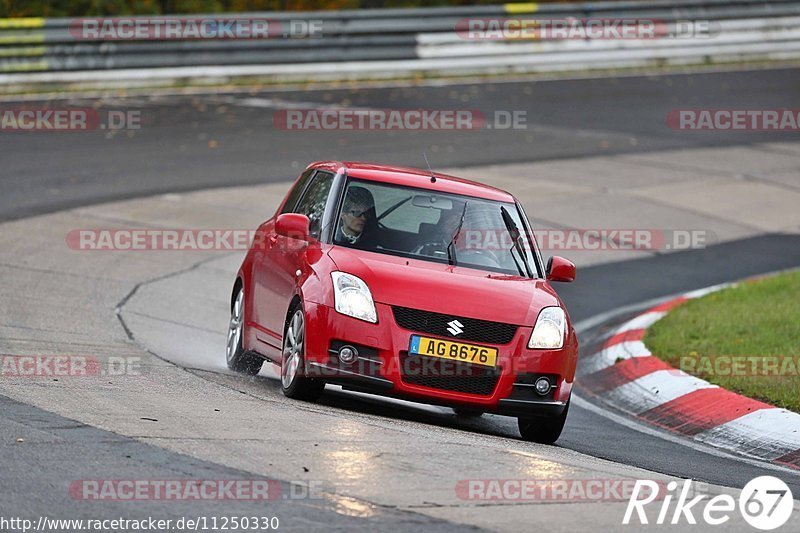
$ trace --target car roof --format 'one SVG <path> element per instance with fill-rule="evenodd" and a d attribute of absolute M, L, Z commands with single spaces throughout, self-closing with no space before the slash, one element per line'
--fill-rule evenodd
<path fill-rule="evenodd" d="M 307 168 L 314 168 L 330 170 L 334 172 L 344 169 L 349 177 L 393 184 L 417 187 L 436 191 L 462 195 L 491 200 L 507 202 L 515 202 L 514 196 L 509 193 L 494 187 L 477 182 L 436 172 L 432 173 L 436 178 L 436 183 L 431 183 L 431 172 L 427 170 L 362 162 L 319 161 L 311 164 Z"/>

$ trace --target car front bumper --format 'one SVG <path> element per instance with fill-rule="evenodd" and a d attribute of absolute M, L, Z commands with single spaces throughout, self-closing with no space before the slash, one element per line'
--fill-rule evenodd
<path fill-rule="evenodd" d="M 435 336 L 402 328 L 396 323 L 391 306 L 377 302 L 378 324 L 373 324 L 340 314 L 328 306 L 306 302 L 306 375 L 340 385 L 345 389 L 452 407 L 467 406 L 478 410 L 513 416 L 556 416 L 562 413 L 569 399 L 574 378 L 578 349 L 574 334 L 570 333 L 564 347 L 558 350 L 530 350 L 526 347 L 532 327 L 519 327 L 511 342 L 503 345 L 470 342 L 452 338 L 442 339 L 498 348 L 498 356 L 495 368 L 479 367 L 475 365 L 453 364 L 452 373 L 441 374 L 447 363 L 420 366 L 415 373 L 410 370 L 410 357 L 416 365 L 420 356 L 408 356 L 411 335 Z M 344 345 L 355 346 L 360 356 L 354 364 L 343 364 L 338 357 L 338 349 Z M 446 390 L 460 379 L 474 379 L 471 383 L 481 383 L 481 393 L 467 392 L 468 387 L 457 390 Z M 551 380 L 551 391 L 544 396 L 536 393 L 531 384 L 542 375 Z"/>

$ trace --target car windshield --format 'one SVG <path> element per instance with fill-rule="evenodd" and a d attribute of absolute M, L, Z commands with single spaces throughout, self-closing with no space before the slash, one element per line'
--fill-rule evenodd
<path fill-rule="evenodd" d="M 340 210 L 335 219 L 336 227 L 333 239 L 334 244 L 370 251 L 462 266 L 528 278 L 535 277 L 537 272 L 529 236 L 519 210 L 514 203 L 500 202 L 415 188 L 361 180 L 349 179 Z"/>

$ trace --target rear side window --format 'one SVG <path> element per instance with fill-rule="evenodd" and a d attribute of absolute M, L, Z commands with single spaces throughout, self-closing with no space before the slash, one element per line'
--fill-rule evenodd
<path fill-rule="evenodd" d="M 293 212 L 306 215 L 310 221 L 310 235 L 318 239 L 324 210 L 333 181 L 333 174 L 326 172 L 318 171 L 314 177 Z"/>
<path fill-rule="evenodd" d="M 301 176 L 289 194 L 285 203 L 280 214 L 293 212 L 297 202 L 304 190 L 315 170 L 313 168 L 305 171 Z"/>

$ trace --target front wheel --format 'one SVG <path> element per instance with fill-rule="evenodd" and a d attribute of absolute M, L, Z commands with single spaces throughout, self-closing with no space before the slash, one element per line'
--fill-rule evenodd
<path fill-rule="evenodd" d="M 524 440 L 544 444 L 553 444 L 559 439 L 566 421 L 569 408 L 569 401 L 560 415 L 553 417 L 518 417 L 518 424 L 519 432 Z"/>
<path fill-rule="evenodd" d="M 281 368 L 281 381 L 283 394 L 290 398 L 308 401 L 317 401 L 324 389 L 324 382 L 304 376 L 305 370 L 305 322 L 302 308 L 298 308 L 293 313 L 285 328 L 283 344 Z"/>

